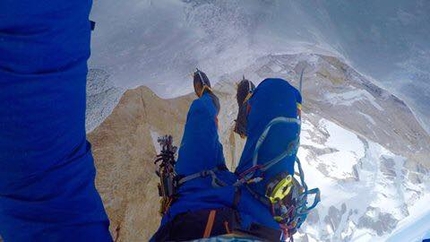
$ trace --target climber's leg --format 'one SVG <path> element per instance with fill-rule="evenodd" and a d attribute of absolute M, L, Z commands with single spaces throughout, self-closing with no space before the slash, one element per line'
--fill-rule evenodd
<path fill-rule="evenodd" d="M 186 121 L 184 133 L 179 151 L 178 160 L 176 166 L 176 172 L 180 175 L 186 176 L 200 171 L 212 169 L 216 167 L 225 165 L 222 145 L 219 141 L 218 130 L 218 124 L 217 117 L 218 111 L 213 100 L 213 94 L 209 92 L 205 92 L 201 97 L 193 101 L 189 110 Z"/>
<path fill-rule="evenodd" d="M 160 230 L 154 238 L 158 238 L 162 232 L 165 225 L 179 214 L 206 209 L 211 209 L 231 206 L 235 190 L 230 187 L 214 188 L 214 182 L 218 180 L 228 183 L 230 185 L 234 182 L 236 178 L 234 174 L 225 169 L 225 163 L 222 146 L 219 140 L 217 129 L 217 110 L 212 98 L 213 94 L 206 92 L 199 98 L 193 101 L 188 114 L 183 137 L 175 170 L 180 177 L 184 177 L 207 170 L 212 170 L 217 167 L 220 170 L 213 172 L 216 174 L 216 178 L 211 175 L 196 177 L 180 185 L 177 191 L 178 199 L 175 200 L 162 220 Z"/>
<path fill-rule="evenodd" d="M 266 79 L 256 88 L 248 103 L 248 113 L 246 130 L 247 140 L 238 166 L 236 170 L 236 174 L 241 174 L 253 166 L 252 161 L 256 144 L 266 126 L 276 117 L 298 118 L 301 100 L 301 96 L 297 89 L 290 85 L 287 81 L 280 79 Z M 281 123 L 273 126 L 267 136 L 258 153 L 258 160 L 257 164 L 263 165 L 287 150 L 289 145 L 299 134 L 299 126 L 294 123 Z M 264 186 L 271 177 L 281 172 L 294 173 L 294 169 L 295 153 L 294 155 L 286 157 L 275 166 L 265 172 L 264 177 L 264 181 L 258 184 L 260 192 L 264 194 Z"/>
<path fill-rule="evenodd" d="M 85 123 L 87 60 L 90 54 L 90 26 L 89 16 L 92 0 L 69 1 L 65 0 L 48 1 L 14 0 L 1 0 L 0 6 L 0 234 L 5 241 L 113 241 L 109 232 L 109 221 L 94 183 L 96 172 L 90 146 L 86 140 Z"/>

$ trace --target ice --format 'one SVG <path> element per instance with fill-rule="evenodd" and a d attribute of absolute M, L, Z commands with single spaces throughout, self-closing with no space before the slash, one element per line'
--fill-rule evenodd
<path fill-rule="evenodd" d="M 420 241 L 426 237 L 426 234 L 430 234 L 430 209 L 428 205 L 430 201 L 430 194 L 424 195 L 424 197 L 414 204 L 409 211 L 410 215 L 406 218 L 400 222 L 396 230 L 390 235 L 386 237 L 386 242 Z"/>
<path fill-rule="evenodd" d="M 374 97 L 368 92 L 364 90 L 352 90 L 354 91 L 350 91 L 341 93 L 327 93 L 325 96 L 327 101 L 333 105 L 337 105 L 352 106 L 354 102 L 361 101 L 366 101 L 368 102 L 376 108 L 381 111 L 383 111 L 383 108 L 376 102 Z"/>
<path fill-rule="evenodd" d="M 362 112 L 359 112 L 360 115 L 364 116 L 371 125 L 375 125 L 376 123 L 372 117 Z"/>
<path fill-rule="evenodd" d="M 343 240 L 352 241 L 385 241 L 390 237 L 385 234 L 393 232 L 394 241 L 413 241 L 413 238 L 423 236 L 426 227 L 422 225 L 414 225 L 413 221 L 418 219 L 418 223 L 428 223 L 430 218 L 430 210 L 422 205 L 430 201 L 428 196 L 418 198 L 418 203 L 412 203 L 407 192 L 410 189 L 418 190 L 422 189 L 409 182 L 404 175 L 404 169 L 405 158 L 394 154 L 387 149 L 376 143 L 359 137 L 352 132 L 326 119 L 321 119 L 315 125 L 304 119 L 301 140 L 302 146 L 299 151 L 298 156 L 302 162 L 306 181 L 310 188 L 319 187 L 321 191 L 321 203 L 316 209 L 321 222 L 311 225 L 305 224 L 301 231 L 312 238 L 318 238 L 322 240 L 337 241 Z M 314 148 L 318 149 L 325 148 L 330 148 L 332 153 L 324 154 L 314 153 Z M 391 161 L 394 166 L 384 167 L 384 161 Z M 411 233 L 407 231 L 415 226 L 418 226 L 418 231 Z M 394 177 L 389 176 L 384 169 L 390 169 Z M 404 213 L 404 205 L 408 208 L 410 215 Z M 338 211 L 339 217 L 333 216 L 334 209 Z M 345 180 L 348 176 L 354 178 Z M 321 164 L 325 167 L 321 171 Z M 325 223 L 328 218 L 331 222 Z"/>
<path fill-rule="evenodd" d="M 161 137 L 159 133 L 158 133 L 152 129 L 151 128 L 150 133 L 154 147 L 155 150 L 158 155 L 161 151 L 160 146 L 158 142 L 158 138 Z"/>

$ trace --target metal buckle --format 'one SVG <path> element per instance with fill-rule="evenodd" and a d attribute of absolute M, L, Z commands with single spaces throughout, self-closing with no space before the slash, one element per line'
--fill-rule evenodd
<path fill-rule="evenodd" d="M 272 204 L 279 202 L 277 201 L 281 201 L 288 195 L 292 189 L 293 185 L 293 178 L 290 174 L 286 176 L 280 176 L 276 177 L 273 181 L 268 184 L 267 187 L 265 196 L 269 199 Z"/>

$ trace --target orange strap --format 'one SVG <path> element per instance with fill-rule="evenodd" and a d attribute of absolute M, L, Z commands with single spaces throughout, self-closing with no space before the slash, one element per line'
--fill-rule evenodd
<path fill-rule="evenodd" d="M 209 238 L 212 230 L 216 214 L 216 210 L 211 210 L 209 214 L 207 223 L 203 236 L 203 238 Z"/>
<path fill-rule="evenodd" d="M 201 97 L 204 93 L 205 90 L 207 90 L 211 92 L 212 92 L 212 90 L 209 86 L 205 85 L 204 84 L 200 92 L 200 93 L 197 94 L 198 97 Z"/>
<path fill-rule="evenodd" d="M 243 102 L 243 105 L 245 103 L 252 97 L 253 93 L 254 92 L 249 92 L 245 98 Z"/>
<path fill-rule="evenodd" d="M 227 234 L 230 234 L 231 232 L 229 228 L 229 226 L 228 221 L 224 221 L 224 226 L 226 230 Z"/>

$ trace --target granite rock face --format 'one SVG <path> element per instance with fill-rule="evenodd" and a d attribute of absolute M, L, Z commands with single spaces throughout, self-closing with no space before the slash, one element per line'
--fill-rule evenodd
<path fill-rule="evenodd" d="M 155 174 L 156 167 L 152 162 L 159 148 L 156 141 L 159 136 L 169 134 L 173 136 L 175 145 L 179 146 L 182 136 L 188 108 L 195 96 L 191 94 L 183 97 L 166 100 L 159 98 L 148 87 L 140 87 L 135 89 L 126 91 L 112 113 L 102 124 L 89 134 L 88 138 L 92 145 L 93 153 L 98 171 L 96 184 L 102 197 L 111 222 L 110 231 L 118 241 L 147 241 L 159 226 L 160 217 L 158 213 L 159 201 L 157 186 L 158 178 Z M 220 115 L 219 130 L 221 140 L 224 144 L 224 151 L 228 167 L 232 168 L 239 158 L 238 146 L 243 145 L 243 141 L 233 134 L 232 124 L 234 112 L 226 112 L 230 110 L 234 110 L 233 105 L 234 96 L 229 93 L 223 93 L 220 85 L 216 94 L 221 98 L 222 111 Z M 228 84 L 228 90 L 235 91 L 233 84 Z M 230 122 L 224 121 L 229 118 Z"/>
<path fill-rule="evenodd" d="M 98 173 L 96 185 L 102 197 L 111 222 L 111 231 L 116 241 L 147 241 L 159 225 L 160 217 L 158 213 L 158 204 L 157 178 L 154 172 L 156 168 L 153 162 L 156 152 L 156 148 L 153 137 L 158 135 L 169 134 L 174 136 L 177 143 L 182 134 L 188 106 L 192 99 L 190 96 L 169 100 L 162 100 L 146 87 L 142 87 L 125 92 L 123 96 L 109 117 L 98 127 L 87 136 L 91 142 Z"/>

